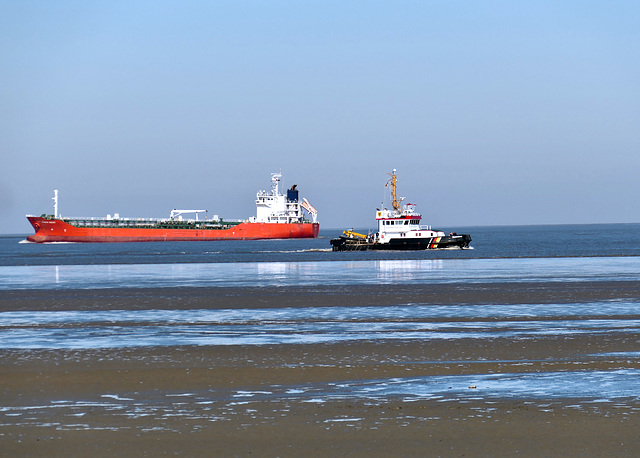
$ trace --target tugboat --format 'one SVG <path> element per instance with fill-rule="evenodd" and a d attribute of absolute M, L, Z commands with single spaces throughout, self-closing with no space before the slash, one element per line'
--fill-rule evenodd
<path fill-rule="evenodd" d="M 384 187 L 391 185 L 392 201 L 393 210 L 377 209 L 376 216 L 378 231 L 374 234 L 365 235 L 346 229 L 341 236 L 331 240 L 332 250 L 337 251 L 392 250 L 415 250 L 456 248 L 460 249 L 467 248 L 472 239 L 470 235 L 453 233 L 447 235 L 442 231 L 434 230 L 429 226 L 420 225 L 422 216 L 415 211 L 415 204 L 402 205 L 403 198 L 397 199 L 397 184 L 396 169 L 387 175 L 391 176 Z"/>

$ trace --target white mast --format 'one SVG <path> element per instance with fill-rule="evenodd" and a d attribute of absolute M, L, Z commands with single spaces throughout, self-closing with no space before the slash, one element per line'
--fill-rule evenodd
<path fill-rule="evenodd" d="M 54 189 L 54 196 L 52 199 L 54 202 L 54 218 L 58 219 L 58 190 L 56 189 Z"/>
<path fill-rule="evenodd" d="M 279 192 L 278 184 L 282 176 L 281 171 L 277 172 L 279 173 L 272 173 L 272 179 L 271 177 L 272 183 L 272 195 L 277 196 Z"/>

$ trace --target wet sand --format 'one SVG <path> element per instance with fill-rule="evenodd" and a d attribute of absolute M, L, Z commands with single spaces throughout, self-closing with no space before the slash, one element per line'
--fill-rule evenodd
<path fill-rule="evenodd" d="M 0 456 L 130 456 L 176 454 L 191 456 L 458 456 L 555 455 L 580 456 L 623 456 L 640 454 L 639 417 L 640 403 L 635 398 L 608 400 L 577 397 L 547 399 L 536 396 L 516 398 L 487 398 L 471 395 L 433 399 L 402 396 L 327 399 L 295 394 L 308 388 L 329 386 L 339 392 L 340 384 L 444 375 L 478 376 L 489 374 L 640 369 L 640 359 L 628 353 L 640 351 L 638 335 L 610 331 L 592 334 L 540 336 L 524 339 L 495 338 L 410 341 L 361 341 L 315 345 L 149 347 L 90 350 L 0 350 Z M 635 282 L 596 282 L 573 284 L 524 284 L 446 285 L 372 288 L 368 287 L 273 289 L 196 289 L 26 291 L 3 292 L 0 296 L 0 310 L 91 310 L 169 308 L 174 309 L 341 305 L 503 303 L 574 303 L 621 299 L 638 301 L 640 289 Z M 615 354 L 606 358 L 593 358 L 594 352 Z M 475 383 L 470 382 L 468 392 L 473 394 Z"/>
<path fill-rule="evenodd" d="M 32 290 L 10 290 L 0 291 L 0 311 L 31 310 L 43 311 L 54 310 L 106 310 L 177 309 L 266 308 L 289 307 L 371 306 L 405 304 L 528 304 L 592 302 L 620 299 L 640 300 L 640 281 L 609 281 L 575 282 L 558 281 L 558 282 L 461 283 L 417 285 L 341 285 L 298 287 L 207 287 L 185 288 L 94 289 Z"/>

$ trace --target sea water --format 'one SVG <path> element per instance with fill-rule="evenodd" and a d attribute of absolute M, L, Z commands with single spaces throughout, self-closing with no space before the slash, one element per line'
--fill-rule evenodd
<path fill-rule="evenodd" d="M 339 236 L 340 230 L 320 229 L 320 237 L 314 239 L 265 240 L 257 241 L 109 243 L 56 243 L 46 244 L 24 243 L 27 236 L 0 236 L 0 266 L 159 264 L 263 262 L 312 262 L 378 260 L 470 259 L 594 257 L 640 256 L 640 224 L 596 224 L 590 225 L 509 226 L 497 227 L 469 227 L 445 229 L 446 232 L 468 233 L 472 236 L 471 249 L 406 251 L 331 252 L 330 239 Z M 365 234 L 368 229 L 358 229 Z"/>
<path fill-rule="evenodd" d="M 63 243 L 43 244 L 23 243 L 24 237 L 0 237 L 0 290 L 21 289 L 62 289 L 203 286 L 278 286 L 439 283 L 457 282 L 564 281 L 637 280 L 640 276 L 640 224 L 585 225 L 457 228 L 458 233 L 471 233 L 473 240 L 469 249 L 406 251 L 331 252 L 329 240 L 340 231 L 323 230 L 317 239 L 201 242 L 176 242 L 75 244 Z"/>

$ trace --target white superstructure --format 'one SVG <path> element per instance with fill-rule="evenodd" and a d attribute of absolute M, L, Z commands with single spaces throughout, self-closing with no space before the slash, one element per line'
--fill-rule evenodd
<path fill-rule="evenodd" d="M 312 216 L 314 224 L 317 222 L 317 211 L 306 200 L 301 204 L 298 197 L 298 191 L 295 185 L 288 189 L 286 195 L 279 192 L 279 183 L 281 179 L 281 172 L 271 173 L 271 178 L 272 186 L 270 191 L 258 191 L 256 198 L 256 217 L 250 218 L 249 222 L 280 223 L 299 223 L 304 221 L 303 208 Z"/>
<path fill-rule="evenodd" d="M 422 217 L 420 214 L 415 212 L 415 204 L 410 204 L 402 205 L 403 198 L 397 198 L 397 185 L 396 168 L 389 174 L 390 178 L 386 186 L 391 185 L 393 209 L 390 210 L 385 208 L 376 212 L 376 218 L 378 225 L 378 231 L 373 236 L 374 242 L 383 244 L 388 243 L 395 239 L 419 239 L 443 237 L 445 232 L 432 230 L 430 226 L 424 226 L 420 225 Z"/>

